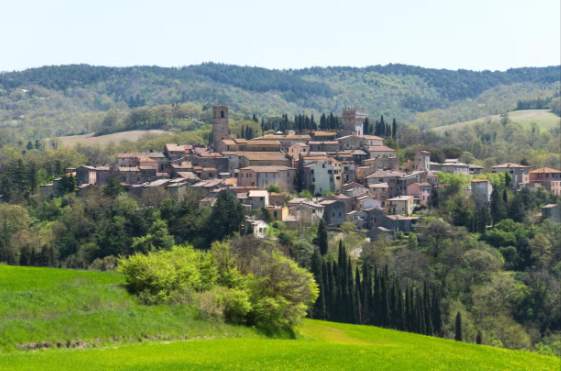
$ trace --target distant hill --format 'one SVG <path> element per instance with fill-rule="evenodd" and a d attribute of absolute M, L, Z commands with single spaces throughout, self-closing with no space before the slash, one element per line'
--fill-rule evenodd
<path fill-rule="evenodd" d="M 461 129 L 470 126 L 472 126 L 479 122 L 488 122 L 494 120 L 500 120 L 503 118 L 508 118 L 509 120 L 519 124 L 526 128 L 530 129 L 533 122 L 536 124 L 542 129 L 549 129 L 554 127 L 558 127 L 561 121 L 561 117 L 554 114 L 548 110 L 517 110 L 515 111 L 508 112 L 502 115 L 493 115 L 472 120 L 438 127 L 433 129 L 436 133 L 443 133 L 449 131 Z"/>
<path fill-rule="evenodd" d="M 218 321 L 202 320 L 188 305 L 141 305 L 135 297 L 127 293 L 123 284 L 125 277 L 112 273 L 43 268 L 0 266 L 0 370 L 137 370 L 141 369 L 176 370 L 206 370 L 210 369 L 247 370 L 301 370 L 305 369 L 342 370 L 402 369 L 407 370 L 558 370 L 559 359 L 531 353 L 458 342 L 369 326 L 348 325 L 322 321 L 307 320 L 298 328 L 294 339 L 277 339 L 268 337 L 250 327 L 229 325 Z"/>
<path fill-rule="evenodd" d="M 433 127 L 505 112 L 515 108 L 519 99 L 549 98 L 559 93 L 561 67 L 517 68 L 502 72 L 496 71 L 441 70 L 396 64 L 361 68 L 343 67 L 310 68 L 295 70 L 270 70 L 265 68 L 206 63 L 182 68 L 167 68 L 151 66 L 140 66 L 119 68 L 83 65 L 50 66 L 0 74 L 0 129 L 3 135 L 33 139 L 45 137 L 87 133 L 104 118 L 107 111 L 112 109 L 121 110 L 142 106 L 168 105 L 191 102 L 206 108 L 216 104 L 227 104 L 238 113 L 270 117 L 286 113 L 290 115 L 301 113 L 317 114 L 332 111 L 338 114 L 344 106 L 363 106 L 371 118 L 377 118 L 382 114 L 406 122 Z"/>

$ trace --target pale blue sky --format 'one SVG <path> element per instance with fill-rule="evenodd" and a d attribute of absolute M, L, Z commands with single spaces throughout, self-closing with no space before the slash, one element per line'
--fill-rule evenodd
<path fill-rule="evenodd" d="M 0 0 L 0 71 L 17 70 L 44 65 L 79 63 L 115 66 L 142 65 L 181 66 L 209 61 L 274 68 L 294 68 L 335 65 L 362 66 L 379 64 L 400 63 L 436 68 L 484 70 L 504 70 L 511 67 L 556 65 L 561 63 L 561 17 L 560 0 L 368 0 L 324 1 L 288 0 L 277 1 L 227 0 L 159 0 L 155 1 L 137 0 Z"/>

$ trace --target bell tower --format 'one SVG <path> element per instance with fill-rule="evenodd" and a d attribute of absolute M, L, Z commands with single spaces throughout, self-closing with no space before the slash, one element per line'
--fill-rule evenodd
<path fill-rule="evenodd" d="M 213 109 L 212 136 L 213 134 L 212 147 L 216 151 L 221 140 L 228 138 L 230 136 L 229 131 L 228 110 L 228 106 L 221 105 L 219 106 L 214 106 Z"/>

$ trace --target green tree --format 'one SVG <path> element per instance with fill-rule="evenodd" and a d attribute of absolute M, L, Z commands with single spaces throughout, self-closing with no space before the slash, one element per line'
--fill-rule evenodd
<path fill-rule="evenodd" d="M 326 255 L 328 251 L 328 235 L 326 225 L 323 219 L 321 219 L 319 224 L 317 236 L 317 243 L 319 248 L 319 252 L 320 252 L 322 256 Z"/>
<path fill-rule="evenodd" d="M 244 218 L 243 210 L 240 204 L 229 191 L 223 190 L 218 193 L 217 201 L 212 209 L 208 227 L 208 234 L 212 240 L 221 240 L 225 238 L 230 237 L 239 232 Z"/>
<path fill-rule="evenodd" d="M 463 341 L 462 332 L 462 324 L 461 313 L 459 312 L 457 312 L 455 323 L 455 340 L 458 341 Z"/>
<path fill-rule="evenodd" d="M 120 181 L 117 177 L 113 177 L 108 180 L 106 185 L 104 187 L 103 191 L 106 196 L 113 198 L 115 198 L 124 191 Z"/>

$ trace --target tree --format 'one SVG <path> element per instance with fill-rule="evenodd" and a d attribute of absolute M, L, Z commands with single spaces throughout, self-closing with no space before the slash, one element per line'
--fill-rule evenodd
<path fill-rule="evenodd" d="M 326 226 L 324 220 L 322 219 L 319 224 L 317 236 L 317 241 L 319 249 L 319 253 L 320 252 L 322 256 L 326 255 L 328 251 L 328 235 Z"/>
<path fill-rule="evenodd" d="M 263 207 L 261 211 L 262 219 L 262 220 L 268 224 L 272 223 L 273 222 L 273 218 L 270 211 L 265 207 Z"/>
<path fill-rule="evenodd" d="M 29 151 L 33 149 L 34 147 L 32 142 L 30 141 L 32 140 L 28 141 L 27 146 L 26 144 L 26 149 Z"/>
<path fill-rule="evenodd" d="M 316 248 L 312 256 L 311 265 L 311 273 L 313 274 L 320 291 L 317 301 L 315 302 L 312 314 L 312 318 L 321 319 L 326 319 L 325 286 L 325 279 L 323 275 L 322 266 L 322 261 L 319 249 Z"/>
<path fill-rule="evenodd" d="M 117 177 L 111 177 L 107 182 L 103 190 L 104 194 L 109 197 L 114 198 L 115 198 L 124 191 L 120 181 Z"/>
<path fill-rule="evenodd" d="M 266 190 L 271 193 L 279 193 L 281 192 L 279 186 L 272 184 L 267 187 Z"/>
<path fill-rule="evenodd" d="M 482 343 L 482 334 L 480 330 L 478 330 L 476 338 L 476 344 L 481 345 Z"/>
<path fill-rule="evenodd" d="M 208 227 L 208 236 L 210 236 L 212 240 L 221 240 L 225 238 L 233 236 L 235 233 L 239 232 L 241 224 L 244 218 L 243 210 L 240 204 L 229 191 L 223 190 L 218 193 L 217 201 L 212 209 Z"/>
<path fill-rule="evenodd" d="M 395 141 L 397 138 L 397 123 L 395 118 L 394 117 L 392 124 L 392 136 Z"/>
<path fill-rule="evenodd" d="M 455 323 L 455 340 L 458 341 L 463 341 L 462 338 L 462 324 L 461 313 L 459 312 L 457 312 Z"/>
<path fill-rule="evenodd" d="M 494 226 L 495 225 L 505 218 L 505 206 L 499 187 L 494 187 L 491 195 L 490 208 L 491 218 Z"/>

